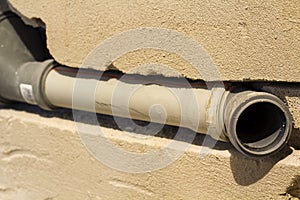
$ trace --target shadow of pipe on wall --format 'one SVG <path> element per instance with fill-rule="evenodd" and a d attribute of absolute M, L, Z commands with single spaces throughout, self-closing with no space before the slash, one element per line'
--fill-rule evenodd
<path fill-rule="evenodd" d="M 231 153 L 230 163 L 232 172 L 234 176 L 235 180 L 239 185 L 246 186 L 250 185 L 258 181 L 266 175 L 273 167 L 277 163 L 281 160 L 285 158 L 292 153 L 292 148 L 298 150 L 300 149 L 300 129 L 293 129 L 291 137 L 287 146 L 280 151 L 273 155 L 266 157 L 262 159 L 252 159 L 242 158 L 242 155 L 233 149 L 228 149 Z M 241 163 L 241 158 L 243 161 Z"/>
<path fill-rule="evenodd" d="M 230 150 L 231 153 L 230 162 L 231 169 L 235 180 L 239 185 L 246 186 L 256 183 L 258 181 L 268 174 L 268 173 L 273 167 L 275 165 L 280 161 L 285 158 L 292 153 L 292 149 L 288 146 L 287 146 L 274 155 L 273 155 L 260 159 L 253 159 L 245 158 L 237 152 L 234 150 Z"/>

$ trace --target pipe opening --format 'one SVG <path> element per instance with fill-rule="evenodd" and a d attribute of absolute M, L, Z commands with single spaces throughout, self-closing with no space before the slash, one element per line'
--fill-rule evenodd
<path fill-rule="evenodd" d="M 285 135 L 287 120 L 285 114 L 278 106 L 272 103 L 268 102 L 259 102 L 251 105 L 244 110 L 240 115 L 237 122 L 236 127 L 236 133 L 237 137 L 240 142 L 245 148 L 249 150 L 258 152 L 270 150 L 276 147 L 280 142 L 285 141 L 286 133 Z"/>

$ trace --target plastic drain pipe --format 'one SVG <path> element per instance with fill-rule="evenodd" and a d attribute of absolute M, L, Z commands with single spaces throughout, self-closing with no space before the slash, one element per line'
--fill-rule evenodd
<path fill-rule="evenodd" d="M 122 81 L 117 77 L 104 78 L 97 81 L 97 87 L 95 87 L 95 107 L 89 106 L 90 100 L 82 90 L 82 95 L 76 95 L 78 104 L 74 104 L 73 99 L 74 95 L 73 90 L 78 81 L 95 81 L 93 74 L 97 71 L 87 71 L 91 76 L 76 78 L 77 69 L 61 66 L 51 59 L 46 49 L 45 43 L 38 29 L 25 25 L 19 17 L 7 11 L 0 18 L 0 98 L 3 103 L 18 101 L 37 105 L 46 110 L 51 110 L 60 107 L 90 111 L 118 116 L 190 128 L 200 133 L 206 133 L 211 126 L 215 132 L 211 134 L 214 138 L 231 142 L 236 149 L 247 156 L 256 157 L 272 154 L 282 148 L 287 142 L 291 132 L 292 126 L 291 116 L 287 107 L 278 97 L 268 93 L 244 90 L 228 91 L 216 88 L 210 90 L 202 88 L 185 88 L 152 84 L 141 84 L 137 82 Z M 180 106 L 175 94 L 169 91 L 174 91 L 184 97 L 189 97 L 191 93 L 195 96 L 195 107 L 189 112 L 182 113 L 181 106 L 189 105 L 192 101 L 186 98 Z M 127 106 L 122 98 L 116 98 L 115 90 L 117 86 L 123 90 L 116 90 L 125 94 L 131 93 L 133 87 L 138 88 L 132 95 Z M 158 110 L 152 109 L 153 105 L 160 105 L 165 109 L 166 116 Z M 154 110 L 150 117 L 149 113 L 150 109 Z M 195 119 L 199 120 L 195 126 Z"/>

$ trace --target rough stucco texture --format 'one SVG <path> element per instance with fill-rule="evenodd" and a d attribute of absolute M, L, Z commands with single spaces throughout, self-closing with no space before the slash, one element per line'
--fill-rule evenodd
<path fill-rule="evenodd" d="M 225 1 L 215 0 L 211 1 L 147 0 L 136 1 L 132 0 L 124 0 L 112 1 L 108 0 L 96 1 L 79 1 L 75 3 L 70 0 L 63 1 L 55 0 L 50 1 L 38 0 L 21 1 L 17 0 L 10 0 L 11 4 L 20 12 L 30 18 L 41 18 L 47 26 L 48 45 L 53 56 L 60 62 L 70 66 L 79 67 L 85 58 L 97 45 L 113 35 L 132 29 L 143 27 L 158 27 L 176 30 L 195 40 L 206 49 L 217 66 L 223 80 L 269 80 L 299 82 L 300 66 L 300 1 L 292 0 L 285 1 L 281 0 L 264 1 L 260 0 L 252 1 L 239 1 L 235 0 Z M 141 50 L 123 56 L 113 63 L 115 67 L 125 72 L 141 64 L 152 62 L 168 65 L 187 77 L 196 79 L 203 78 L 187 61 L 169 52 L 154 50 Z"/>
<path fill-rule="evenodd" d="M 104 165 L 89 154 L 77 133 L 69 111 L 58 113 L 44 112 L 35 107 L 19 105 L 0 108 L 0 199 L 147 199 L 287 199 L 300 197 L 300 173 L 299 130 L 295 128 L 291 142 L 291 147 L 273 157 L 260 160 L 253 160 L 242 157 L 228 144 L 216 146 L 211 154 L 203 158 L 198 158 L 202 142 L 196 140 L 180 158 L 170 165 L 159 170 L 140 174 L 132 174 L 118 171 Z M 12 5 L 24 15 L 30 18 L 41 18 L 47 27 L 48 46 L 55 59 L 62 63 L 70 66 L 79 67 L 86 56 L 98 44 L 113 35 L 131 29 L 145 27 L 160 27 L 173 29 L 193 38 L 206 49 L 219 69 L 222 80 L 269 80 L 299 82 L 300 68 L 300 1 L 209 1 L 174 1 L 170 0 L 134 1 L 130 0 L 106 1 L 57 1 L 34 0 L 24 1 L 11 0 Z M 115 67 L 125 72 L 138 65 L 151 62 L 169 65 L 187 77 L 196 79 L 204 78 L 183 59 L 170 53 L 156 50 L 141 50 L 124 56 L 113 63 Z M 108 120 L 103 128 L 112 144 L 119 148 L 139 152 L 156 150 L 170 139 L 153 137 L 137 140 L 135 131 L 131 134 L 117 130 L 111 126 L 112 122 Z M 299 87 L 293 88 L 279 87 L 265 87 L 264 90 L 277 94 L 289 104 L 295 122 L 295 127 L 300 127 L 299 107 Z M 148 160 L 144 165 L 150 164 L 159 160 Z M 165 75 L 171 75 L 166 70 Z"/>
<path fill-rule="evenodd" d="M 200 158 L 199 154 L 201 147 L 196 143 L 190 146 L 178 160 L 166 167 L 156 171 L 138 174 L 121 172 L 104 165 L 88 153 L 76 132 L 74 122 L 69 119 L 68 112 L 54 113 L 41 112 L 38 108 L 20 105 L 13 108 L 1 108 L 0 113 L 0 199 L 20 199 L 24 200 L 39 199 L 81 199 L 185 199 L 288 199 L 292 197 L 299 197 L 300 193 L 299 177 L 300 167 L 300 150 L 285 150 L 274 157 L 261 160 L 252 160 L 242 157 L 228 145 L 216 145 L 214 150 L 210 155 Z M 163 144 L 171 140 L 150 136 L 145 139 L 139 139 L 129 134 L 104 125 L 102 130 L 106 133 L 109 140 L 116 148 L 139 152 L 156 151 Z M 149 162 L 161 162 L 157 160 L 145 160 L 144 166 L 150 164 Z M 104 116 L 100 121 L 106 120 Z M 111 124 L 109 120 L 105 123 Z"/>

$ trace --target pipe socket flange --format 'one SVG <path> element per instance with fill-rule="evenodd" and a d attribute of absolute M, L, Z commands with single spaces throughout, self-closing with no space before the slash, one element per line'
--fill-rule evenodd
<path fill-rule="evenodd" d="M 286 105 L 277 97 L 271 94 L 263 92 L 244 91 L 237 93 L 231 93 L 228 99 L 224 114 L 226 134 L 230 141 L 237 150 L 248 156 L 260 156 L 269 155 L 279 150 L 284 147 L 288 140 L 292 129 L 292 117 Z"/>
<path fill-rule="evenodd" d="M 43 62 L 29 62 L 22 65 L 17 72 L 19 75 L 19 86 L 20 94 L 21 94 L 24 101 L 30 104 L 37 105 L 43 109 L 48 110 L 52 110 L 56 107 L 52 105 L 46 96 L 44 90 L 45 92 L 45 84 L 46 78 L 49 72 L 57 65 L 55 61 L 51 59 Z"/>

